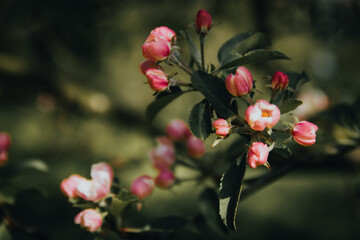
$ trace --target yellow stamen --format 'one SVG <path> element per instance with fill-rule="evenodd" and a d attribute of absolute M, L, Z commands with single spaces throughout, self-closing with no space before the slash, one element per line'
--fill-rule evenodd
<path fill-rule="evenodd" d="M 269 117 L 269 114 L 266 112 L 262 112 L 262 117 Z"/>

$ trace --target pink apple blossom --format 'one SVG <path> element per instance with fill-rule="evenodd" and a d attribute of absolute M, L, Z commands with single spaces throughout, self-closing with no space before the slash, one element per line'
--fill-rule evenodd
<path fill-rule="evenodd" d="M 78 196 L 87 201 L 97 202 L 105 198 L 110 191 L 110 185 L 103 184 L 92 179 L 90 180 L 86 179 L 84 180 L 79 182 L 79 183 L 76 188 L 76 189 Z"/>
<path fill-rule="evenodd" d="M 245 119 L 249 125 L 252 129 L 258 131 L 263 131 L 267 126 L 267 128 L 271 128 L 276 125 L 280 118 L 280 112 L 279 108 L 275 105 L 271 104 L 265 100 L 258 100 L 255 105 L 253 105 L 249 106 L 245 113 Z"/>
<path fill-rule="evenodd" d="M 91 176 L 93 180 L 99 183 L 107 186 L 110 188 L 112 183 L 113 177 L 114 175 L 112 167 L 107 163 L 103 162 L 99 162 L 101 163 L 94 164 L 92 165 L 91 170 Z"/>
<path fill-rule="evenodd" d="M 80 182 L 82 181 L 86 181 L 87 179 L 79 175 L 75 174 L 74 174 L 69 177 L 61 181 L 60 188 L 61 190 L 66 196 L 70 198 L 74 198 L 78 197 L 77 187 Z"/>
<path fill-rule="evenodd" d="M 86 229 L 90 232 L 94 232 L 98 230 L 101 226 L 103 221 L 101 214 L 94 209 L 85 209 L 76 215 L 74 221 L 76 224 L 80 224 L 82 227 Z"/>
<path fill-rule="evenodd" d="M 247 161 L 248 165 L 252 168 L 257 168 L 255 167 L 263 165 L 267 163 L 268 156 L 269 154 L 269 150 L 267 145 L 261 142 L 253 142 L 248 151 L 247 157 Z"/>

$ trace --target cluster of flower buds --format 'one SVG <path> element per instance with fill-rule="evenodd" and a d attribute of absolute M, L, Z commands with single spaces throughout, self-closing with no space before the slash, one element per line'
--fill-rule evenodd
<path fill-rule="evenodd" d="M 7 162 L 8 158 L 8 149 L 9 149 L 11 144 L 11 140 L 10 136 L 6 133 L 4 132 L 0 132 L 0 166 L 4 165 Z"/>
<path fill-rule="evenodd" d="M 91 170 L 91 180 L 87 179 L 79 175 L 75 174 L 72 175 L 61 182 L 60 187 L 61 191 L 71 200 L 78 198 L 80 198 L 86 201 L 89 201 L 97 203 L 104 199 L 110 193 L 110 189 L 112 184 L 114 174 L 112 167 L 108 164 L 104 162 L 100 162 L 92 165 Z M 91 232 L 93 232 L 100 228 L 102 224 L 102 216 L 97 210 L 93 209 L 86 209 L 79 213 L 75 218 L 75 223 L 79 224 L 83 227 L 87 229 Z"/>
<path fill-rule="evenodd" d="M 169 89 L 170 86 L 179 85 L 183 85 L 170 77 L 173 75 L 167 75 L 159 64 L 164 61 L 172 66 L 171 61 L 186 71 L 189 71 L 181 62 L 176 55 L 171 53 L 176 49 L 176 33 L 171 29 L 165 26 L 154 28 L 150 33 L 142 47 L 143 56 L 148 60 L 146 60 L 140 64 L 140 70 L 147 78 L 150 88 L 156 92 L 162 92 Z M 212 26 L 212 19 L 210 14 L 205 10 L 203 9 L 198 11 L 196 18 L 195 29 L 201 38 L 202 41 Z"/>
<path fill-rule="evenodd" d="M 148 37 L 145 42 L 142 46 L 143 56 L 146 58 L 155 62 L 167 60 L 166 59 L 170 56 L 171 52 L 172 44 L 175 43 L 176 37 L 176 36 L 175 32 L 167 27 L 163 26 L 162 27 L 158 27 L 151 31 L 150 35 Z"/>
<path fill-rule="evenodd" d="M 270 149 L 272 148 L 266 144 L 272 144 L 270 138 L 266 138 L 265 135 L 261 135 L 265 142 L 260 142 L 259 132 L 260 133 L 265 130 L 268 137 L 271 133 L 270 130 L 279 122 L 281 113 L 279 108 L 274 104 L 270 103 L 264 99 L 260 99 L 253 105 L 249 94 L 252 92 L 253 86 L 253 79 L 249 70 L 244 67 L 238 67 L 235 73 L 235 75 L 229 74 L 225 81 L 225 85 L 230 94 L 236 97 L 243 97 L 250 104 L 245 112 L 244 118 L 252 136 L 251 145 L 248 150 L 247 159 L 248 165 L 253 168 L 263 165 L 269 168 L 269 164 L 267 161 Z M 288 130 L 294 140 L 301 145 L 306 146 L 312 146 L 316 141 L 316 132 L 318 128 L 316 125 L 306 121 L 303 121 L 298 123 L 292 124 Z M 276 96 L 276 94 L 286 89 L 289 83 L 289 78 L 285 73 L 278 71 L 271 77 L 271 87 L 274 93 L 272 96 Z M 213 121 L 212 125 L 215 130 L 215 134 L 221 139 L 225 138 L 231 133 L 231 129 L 235 127 L 225 119 L 218 119 Z"/>
<path fill-rule="evenodd" d="M 169 82 L 168 77 L 163 70 L 163 69 L 159 64 L 159 62 L 167 60 L 171 54 L 172 48 L 176 41 L 176 33 L 168 27 L 162 26 L 163 27 L 158 27 L 152 30 L 142 47 L 143 56 L 148 59 L 140 64 L 140 72 L 147 76 L 148 83 L 151 89 L 157 92 L 161 92 L 166 90 L 169 86 Z"/>
<path fill-rule="evenodd" d="M 155 186 L 162 188 L 168 188 L 172 186 L 176 179 L 173 171 L 173 167 L 176 160 L 175 151 L 176 151 L 174 143 L 185 143 L 188 156 L 192 158 L 200 158 L 204 155 L 206 150 L 203 141 L 193 136 L 188 126 L 181 120 L 175 119 L 166 126 L 166 136 L 157 137 L 158 146 L 150 151 L 149 157 L 153 167 L 159 171 L 155 179 L 147 175 L 143 175 L 135 179 L 132 183 L 130 190 L 132 194 L 137 195 L 141 199 L 148 197 L 153 191 Z"/>

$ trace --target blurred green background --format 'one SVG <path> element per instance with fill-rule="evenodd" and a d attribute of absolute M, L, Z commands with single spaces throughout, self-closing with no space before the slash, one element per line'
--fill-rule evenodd
<path fill-rule="evenodd" d="M 6 131 L 12 136 L 12 143 L 8 165 L 19 165 L 30 160 L 41 160 L 47 164 L 48 172 L 29 172 L 11 178 L 9 187 L 1 192 L 15 192 L 27 188 L 15 198 L 16 204 L 12 211 L 15 220 L 28 231 L 22 232 L 13 231 L 13 239 L 91 239 L 91 235 L 72 223 L 77 212 L 60 192 L 59 185 L 61 180 L 74 172 L 89 177 L 90 165 L 96 162 L 106 161 L 112 164 L 123 186 L 128 186 L 135 177 L 142 174 L 156 175 L 149 163 L 148 151 L 155 146 L 155 136 L 163 134 L 165 125 L 174 117 L 186 120 L 193 105 L 201 99 L 200 93 L 186 94 L 161 112 L 151 125 L 145 119 L 145 108 L 154 98 L 145 78 L 139 71 L 139 63 L 144 60 L 140 47 L 152 29 L 165 25 L 178 32 L 188 24 L 194 22 L 197 10 L 204 8 L 211 14 L 215 23 L 206 40 L 206 60 L 217 65 L 217 49 L 229 38 L 238 33 L 260 31 L 268 34 L 272 41 L 272 49 L 284 52 L 293 61 L 277 61 L 249 66 L 256 80 L 278 71 L 307 71 L 312 85 L 322 89 L 329 97 L 330 103 L 351 102 L 358 96 L 360 88 L 360 70 L 358 66 L 360 58 L 360 0 L 300 0 L 296 1 L 276 0 L 272 1 L 260 0 L 223 1 L 217 0 L 185 1 L 47 0 L 0 0 L 0 131 Z M 360 239 L 360 176 L 360 153 L 354 152 L 335 163 L 293 172 L 241 203 L 238 210 L 238 232 L 233 234 L 234 239 Z M 132 211 L 129 222 L 137 227 L 143 226 L 147 220 L 168 215 L 191 216 L 198 211 L 197 196 L 204 187 L 188 182 L 169 191 L 157 189 L 140 212 Z M 208 152 L 217 151 L 210 148 L 212 138 L 206 141 Z M 185 42 L 180 39 L 179 43 L 187 54 Z M 188 76 L 180 72 L 183 81 L 189 81 Z"/>

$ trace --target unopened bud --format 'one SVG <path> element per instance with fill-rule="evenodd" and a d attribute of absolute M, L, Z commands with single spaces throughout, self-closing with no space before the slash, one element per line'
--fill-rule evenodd
<path fill-rule="evenodd" d="M 8 134 L 4 132 L 0 132 L 0 150 L 6 150 L 6 152 L 9 148 L 11 143 L 11 139 L 9 135 Z"/>
<path fill-rule="evenodd" d="M 157 35 L 162 37 L 169 42 L 175 41 L 176 39 L 176 33 L 171 29 L 165 26 L 160 26 L 162 27 L 158 27 L 151 31 L 150 36 L 148 38 L 152 35 Z"/>
<path fill-rule="evenodd" d="M 170 168 L 175 161 L 175 151 L 174 147 L 172 143 L 168 143 L 164 142 L 166 143 L 161 143 L 154 149 L 150 151 L 149 156 L 150 159 L 153 166 L 157 169 L 161 171 L 165 170 Z"/>
<path fill-rule="evenodd" d="M 139 199 L 144 199 L 146 198 L 153 192 L 155 183 L 154 182 L 153 178 L 147 175 L 142 175 L 134 180 L 131 185 L 130 192 L 135 195 L 139 197 Z"/>
<path fill-rule="evenodd" d="M 192 136 L 189 137 L 187 141 L 187 151 L 189 156 L 195 158 L 200 158 L 204 155 L 206 151 L 205 146 L 202 140 L 192 135 Z"/>
<path fill-rule="evenodd" d="M 156 186 L 163 188 L 167 188 L 173 184 L 175 180 L 175 177 L 172 171 L 168 170 L 167 170 L 160 172 L 156 178 L 155 181 Z"/>
<path fill-rule="evenodd" d="M 218 119 L 214 121 L 213 120 L 212 125 L 215 129 L 215 134 L 220 137 L 222 138 L 226 137 L 229 133 L 231 129 L 231 128 L 228 122 L 224 119 Z"/>
<path fill-rule="evenodd" d="M 148 80 L 149 85 L 151 89 L 157 92 L 161 92 L 166 90 L 168 88 L 169 84 L 169 82 L 165 73 L 162 71 L 158 69 L 148 69 L 146 72 L 146 76 Z"/>
<path fill-rule="evenodd" d="M 278 71 L 272 76 L 271 82 L 272 88 L 275 90 L 281 91 L 285 90 L 289 83 L 289 79 L 287 75 L 285 73 Z"/>
<path fill-rule="evenodd" d="M 172 121 L 166 126 L 166 134 L 173 140 L 181 141 L 182 140 L 186 140 L 191 134 L 190 130 L 189 128 L 185 122 L 179 119 L 176 119 Z"/>
<path fill-rule="evenodd" d="M 163 70 L 163 68 L 159 65 L 155 64 L 157 63 L 151 60 L 147 60 L 143 61 L 140 65 L 140 70 L 143 75 L 146 75 L 146 71 L 149 69 L 158 69 Z"/>
<path fill-rule="evenodd" d="M 162 61 L 168 58 L 171 53 L 171 44 L 164 38 L 163 37 L 154 35 L 150 35 L 146 41 L 142 46 L 142 50 L 143 54 L 144 57 L 155 62 Z"/>
<path fill-rule="evenodd" d="M 212 20 L 211 15 L 204 9 L 202 9 L 197 12 L 195 27 L 196 27 L 196 31 L 199 33 L 207 34 L 210 29 L 212 25 Z"/>
<path fill-rule="evenodd" d="M 250 93 L 253 87 L 253 79 L 251 73 L 244 67 L 238 67 L 236 71 L 235 75 L 231 74 L 225 79 L 225 83 L 226 87 L 230 94 L 237 97 L 246 95 L 246 94 Z"/>
<path fill-rule="evenodd" d="M 316 141 L 316 132 L 318 129 L 317 125 L 314 124 L 307 121 L 302 121 L 296 124 L 295 124 L 292 130 L 292 136 L 296 142 L 303 146 L 309 146 L 313 145 Z"/>

